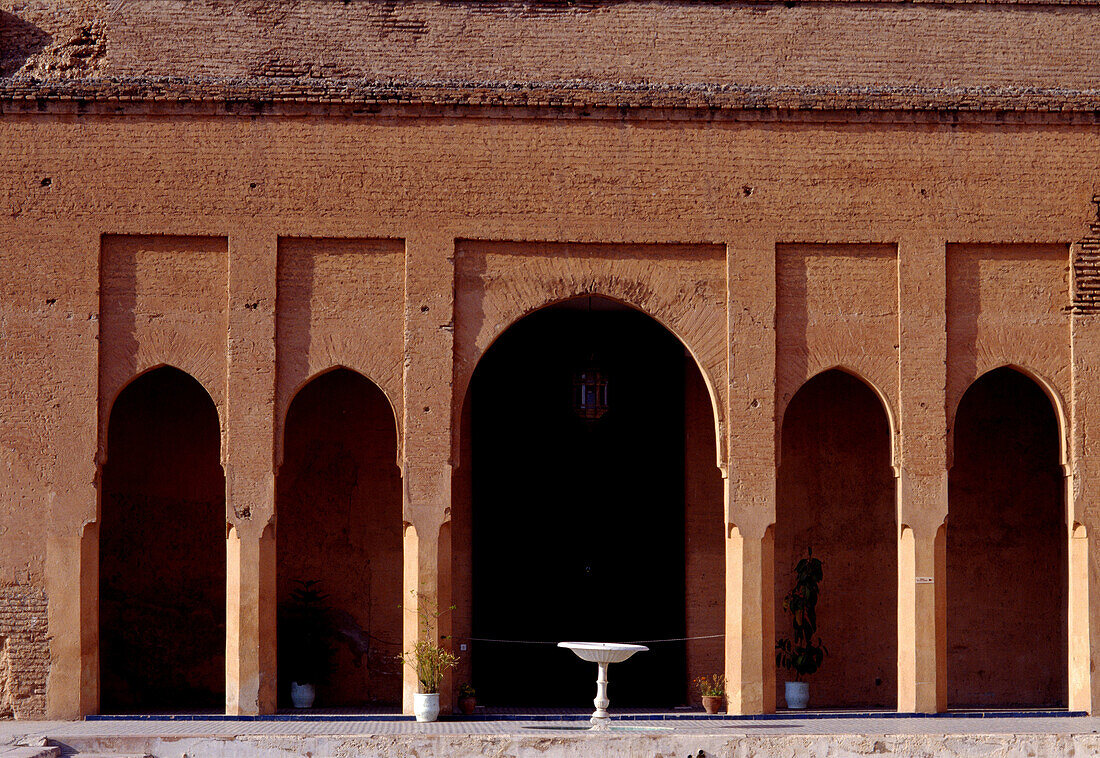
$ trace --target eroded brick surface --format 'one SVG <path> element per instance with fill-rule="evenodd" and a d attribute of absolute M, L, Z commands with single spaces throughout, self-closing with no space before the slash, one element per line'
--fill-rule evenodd
<path fill-rule="evenodd" d="M 28 585 L 6 585 L 0 588 L 0 716 L 14 716 L 18 718 L 31 718 L 45 713 L 46 682 L 49 666 L 49 658 L 46 597 L 44 592 Z"/>

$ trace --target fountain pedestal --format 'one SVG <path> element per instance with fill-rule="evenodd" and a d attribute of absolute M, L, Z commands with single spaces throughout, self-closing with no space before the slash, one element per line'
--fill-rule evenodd
<path fill-rule="evenodd" d="M 583 660 L 597 663 L 598 668 L 596 697 L 593 701 L 596 709 L 591 718 L 592 728 L 598 730 L 607 729 L 610 721 L 610 716 L 607 710 L 610 704 L 607 694 L 609 664 L 625 661 L 635 653 L 648 650 L 646 646 L 620 643 L 566 642 L 562 642 L 557 646 L 571 650 Z"/>

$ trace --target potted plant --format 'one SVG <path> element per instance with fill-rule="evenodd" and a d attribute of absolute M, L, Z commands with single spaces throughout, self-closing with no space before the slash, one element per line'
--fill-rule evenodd
<path fill-rule="evenodd" d="M 789 709 L 805 709 L 809 700 L 808 684 L 801 679 L 816 672 L 828 652 L 817 635 L 816 607 L 819 594 L 819 585 L 823 577 L 821 561 L 813 557 L 811 547 L 807 557 L 800 560 L 795 568 L 796 580 L 794 587 L 788 592 L 783 601 L 783 610 L 791 617 L 793 638 L 780 638 L 776 644 L 776 665 L 794 673 L 794 681 L 785 682 L 785 696 Z"/>
<path fill-rule="evenodd" d="M 700 692 L 704 709 L 707 714 L 714 715 L 720 711 L 724 697 L 724 676 L 720 674 L 697 677 L 694 681 Z"/>
<path fill-rule="evenodd" d="M 418 722 L 431 722 L 437 719 L 440 711 L 439 698 L 439 687 L 445 673 L 457 664 L 458 658 L 445 648 L 435 642 L 431 633 L 436 627 L 440 614 L 433 605 L 417 603 L 421 629 L 423 636 L 414 646 L 412 650 L 398 656 L 399 660 L 410 667 L 415 671 L 418 683 L 418 692 L 414 694 L 414 714 Z"/>
<path fill-rule="evenodd" d="M 325 683 L 332 670 L 333 644 L 335 635 L 332 612 L 327 603 L 328 596 L 320 591 L 317 580 L 303 581 L 299 580 L 289 599 L 279 607 L 279 644 L 281 676 L 290 681 L 290 693 L 294 708 L 311 708 L 316 695 L 316 685 Z"/>
<path fill-rule="evenodd" d="M 472 715 L 475 711 L 477 702 L 475 689 L 469 683 L 464 683 L 459 686 L 458 693 L 458 704 L 461 711 L 464 715 Z"/>

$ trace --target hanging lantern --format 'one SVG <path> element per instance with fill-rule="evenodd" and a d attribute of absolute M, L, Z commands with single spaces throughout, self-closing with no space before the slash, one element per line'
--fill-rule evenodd
<path fill-rule="evenodd" d="M 590 366 L 575 373 L 573 381 L 573 401 L 574 411 L 577 416 L 586 420 L 595 420 L 600 418 L 608 411 L 608 384 L 606 376 L 603 372 L 594 366 Z"/>

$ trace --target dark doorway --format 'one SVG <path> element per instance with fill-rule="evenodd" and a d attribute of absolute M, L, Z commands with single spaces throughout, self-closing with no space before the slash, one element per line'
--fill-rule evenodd
<path fill-rule="evenodd" d="M 164 366 L 137 378 L 118 395 L 111 412 L 108 429 L 108 458 L 102 472 L 100 543 L 100 654 L 101 709 L 105 714 L 167 711 L 224 710 L 225 700 L 225 598 L 226 546 L 225 482 L 219 459 L 220 437 L 217 409 L 202 385 L 184 372 Z"/>
<path fill-rule="evenodd" d="M 475 372 L 469 395 L 472 442 L 472 637 L 485 639 L 554 642 L 567 640 L 624 642 L 684 637 L 685 622 L 684 521 L 684 347 L 671 333 L 646 315 L 599 298 L 584 298 L 540 311 L 513 325 L 486 353 Z M 596 667 L 555 646 L 473 641 L 471 648 L 473 679 L 481 700 L 489 704 L 591 707 Z M 650 644 L 651 650 L 610 668 L 612 706 L 673 706 L 686 702 L 687 690 L 684 643 Z M 607 412 L 599 419 L 585 419 L 576 405 L 578 373 L 595 369 L 607 380 Z"/>
<path fill-rule="evenodd" d="M 1010 367 L 985 373 L 970 386 L 960 402 L 954 424 L 954 465 L 950 472 L 947 529 L 947 586 L 948 704 L 952 707 L 1039 707 L 1066 706 L 1068 694 L 1067 631 L 1067 545 L 1058 422 L 1050 400 L 1036 382 Z"/>
<path fill-rule="evenodd" d="M 312 380 L 297 393 L 289 408 L 286 421 L 284 461 L 278 475 L 277 585 L 280 605 L 286 602 L 300 582 L 317 582 L 333 621 L 336 635 L 332 674 L 317 686 L 316 706 L 354 706 L 401 703 L 401 672 L 396 657 L 401 648 L 402 528 L 401 478 L 397 463 L 397 439 L 394 413 L 384 393 L 372 381 L 349 369 L 335 369 Z M 288 705 L 290 677 L 287 673 L 287 656 L 295 653 L 280 641 L 279 697 Z"/>
<path fill-rule="evenodd" d="M 820 669 L 809 678 L 813 708 L 896 708 L 897 692 L 897 557 L 895 481 L 891 467 L 891 445 L 889 420 L 880 398 L 867 384 L 849 373 L 833 369 L 808 380 L 792 398 L 784 414 L 780 466 L 778 474 L 775 537 L 775 601 L 777 637 L 790 637 L 791 620 L 783 610 L 783 599 L 795 581 L 795 566 L 811 547 L 824 566 L 817 612 L 818 631 L 828 653 Z M 784 705 L 784 681 L 792 678 L 782 668 L 777 673 L 777 703 Z"/>

